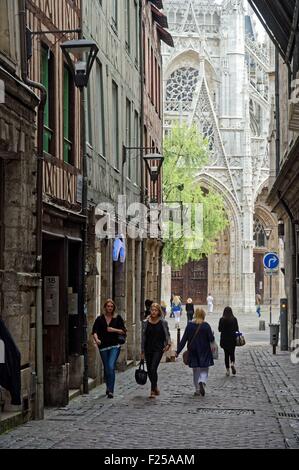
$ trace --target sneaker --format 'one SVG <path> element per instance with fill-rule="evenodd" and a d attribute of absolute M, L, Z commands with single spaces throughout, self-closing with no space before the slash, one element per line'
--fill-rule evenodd
<path fill-rule="evenodd" d="M 226 369 L 226 376 L 230 376 L 230 369 Z"/>
<path fill-rule="evenodd" d="M 155 391 L 151 391 L 149 398 L 152 399 L 156 397 L 156 395 Z"/>
<path fill-rule="evenodd" d="M 197 390 L 194 392 L 194 396 L 200 396 L 201 394 L 199 390 Z"/>
<path fill-rule="evenodd" d="M 231 365 L 232 374 L 235 375 L 236 375 L 236 369 L 234 365 Z"/>
<path fill-rule="evenodd" d="M 155 396 L 159 396 L 160 394 L 160 392 L 158 388 L 157 388 L 154 390 Z"/>
<path fill-rule="evenodd" d="M 108 391 L 107 398 L 112 399 L 114 398 L 113 393 L 109 392 Z"/>
<path fill-rule="evenodd" d="M 201 382 L 199 382 L 199 387 L 200 395 L 205 396 L 205 391 L 204 384 Z"/>

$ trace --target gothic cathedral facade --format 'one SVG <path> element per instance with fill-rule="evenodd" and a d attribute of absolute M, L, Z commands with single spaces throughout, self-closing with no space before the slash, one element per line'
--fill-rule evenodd
<path fill-rule="evenodd" d="M 269 296 L 267 280 L 262 264 L 264 252 L 271 250 L 279 251 L 279 240 L 277 232 L 277 221 L 265 203 L 269 174 L 268 132 L 272 114 L 273 76 L 274 68 L 269 42 L 259 42 L 256 32 L 256 22 L 244 0 L 185 0 L 164 0 L 163 4 L 169 23 L 169 30 L 174 39 L 175 45 L 174 50 L 165 46 L 163 51 L 164 95 L 164 126 L 166 135 L 176 120 L 196 123 L 201 133 L 209 139 L 209 164 L 196 175 L 197 183 L 207 190 L 217 191 L 223 197 L 230 225 L 218 238 L 215 253 L 202 261 L 190 264 L 180 272 L 172 272 L 172 286 L 164 284 L 163 294 L 168 301 L 171 292 L 187 297 L 192 296 L 195 304 L 205 304 L 207 292 L 211 292 L 218 307 L 230 305 L 239 312 L 250 313 L 255 311 L 256 294 L 261 293 L 265 304 Z M 278 274 L 274 288 L 278 298 L 280 280 Z M 185 291 L 186 277 L 190 292 Z"/>

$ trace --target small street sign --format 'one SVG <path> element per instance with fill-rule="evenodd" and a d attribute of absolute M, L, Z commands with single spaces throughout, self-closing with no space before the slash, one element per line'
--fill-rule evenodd
<path fill-rule="evenodd" d="M 263 261 L 265 269 L 272 269 L 270 270 L 277 269 L 279 265 L 279 258 L 277 254 L 272 252 L 265 254 Z"/>

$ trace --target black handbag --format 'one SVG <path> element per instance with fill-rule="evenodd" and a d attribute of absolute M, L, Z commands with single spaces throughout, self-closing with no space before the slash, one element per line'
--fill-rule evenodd
<path fill-rule="evenodd" d="M 147 378 L 148 374 L 146 370 L 144 370 L 144 361 L 141 361 L 139 365 L 139 367 L 135 372 L 135 379 L 138 385 L 145 385 L 147 381 Z"/>
<path fill-rule="evenodd" d="M 126 335 L 124 334 L 119 334 L 118 337 L 118 344 L 121 345 L 125 344 L 126 340 Z"/>

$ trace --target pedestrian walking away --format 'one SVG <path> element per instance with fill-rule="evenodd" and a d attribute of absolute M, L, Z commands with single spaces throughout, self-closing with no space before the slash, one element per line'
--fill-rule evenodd
<path fill-rule="evenodd" d="M 151 389 L 150 398 L 154 398 L 160 394 L 158 387 L 158 375 L 157 371 L 164 352 L 168 351 L 171 346 L 171 339 L 167 322 L 163 317 L 163 313 L 160 305 L 154 302 L 151 307 L 150 315 L 147 319 L 143 321 L 142 326 L 141 355 L 141 360 L 146 360 L 148 376 L 151 383 Z"/>
<path fill-rule="evenodd" d="M 104 303 L 104 314 L 97 317 L 93 326 L 92 333 L 96 345 L 98 346 L 100 354 L 104 367 L 104 372 L 106 384 L 106 394 L 108 398 L 113 398 L 114 394 L 115 380 L 115 371 L 116 363 L 120 353 L 123 334 L 126 335 L 126 330 L 124 322 L 121 316 L 116 314 L 116 305 L 113 300 L 109 299 Z"/>
<path fill-rule="evenodd" d="M 211 294 L 210 292 L 207 298 L 208 313 L 213 313 L 213 309 L 214 305 L 213 304 L 214 300 Z"/>
<path fill-rule="evenodd" d="M 213 366 L 214 362 L 211 349 L 211 345 L 215 340 L 211 327 L 206 321 L 205 323 L 206 312 L 202 309 L 196 309 L 195 313 L 195 317 L 193 321 L 188 323 L 177 351 L 177 358 L 187 343 L 189 352 L 188 362 L 188 366 L 193 369 L 193 377 L 195 389 L 194 395 L 200 395 L 205 396 L 205 388 L 207 383 L 209 372 L 209 367 Z"/>
<path fill-rule="evenodd" d="M 186 310 L 188 322 L 193 320 L 194 312 L 194 306 L 192 298 L 188 298 L 187 301 L 186 306 Z"/>
<path fill-rule="evenodd" d="M 182 312 L 182 305 L 181 300 L 179 296 L 174 296 L 172 304 L 172 311 L 175 317 L 175 327 L 178 328 L 179 328 L 180 320 Z"/>
<path fill-rule="evenodd" d="M 167 307 L 165 302 L 163 300 L 161 303 L 161 307 L 163 315 L 164 320 L 165 319 L 167 314 Z"/>
<path fill-rule="evenodd" d="M 261 304 L 262 298 L 259 292 L 258 294 L 257 292 L 256 297 L 256 312 L 259 318 L 261 317 Z"/>
<path fill-rule="evenodd" d="M 232 374 L 236 376 L 235 358 L 236 338 L 236 334 L 239 330 L 238 322 L 236 317 L 235 317 L 231 308 L 227 306 L 224 310 L 222 318 L 220 318 L 219 325 L 218 329 L 221 334 L 220 339 L 220 345 L 223 350 L 224 348 L 225 357 L 226 376 L 230 376 L 230 369 L 231 367 Z"/>

